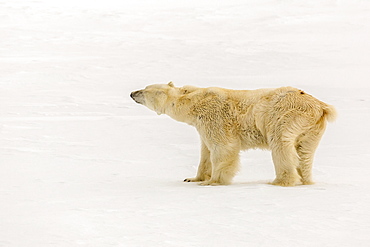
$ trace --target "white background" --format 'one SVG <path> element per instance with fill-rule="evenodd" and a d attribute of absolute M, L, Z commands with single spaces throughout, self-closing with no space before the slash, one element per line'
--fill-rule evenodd
<path fill-rule="evenodd" d="M 370 190 L 369 138 L 370 102 L 370 2 L 357 0 L 338 1 L 282 1 L 278 0 L 182 1 L 111 1 L 22 1 L 0 1 L 0 246 L 8 247 L 37 246 L 234 246 L 326 246 L 368 246 L 370 239 Z M 339 114 L 338 121 L 329 125 L 317 152 L 314 168 L 315 185 L 286 188 L 268 185 L 275 178 L 270 152 L 253 150 L 242 153 L 242 168 L 231 186 L 203 187 L 181 180 L 195 175 L 199 157 L 199 139 L 194 128 L 150 111 L 129 98 L 130 92 L 154 83 L 166 83 L 171 81 L 178 85 L 216 86 L 238 89 L 289 86 L 297 87 L 336 107 Z"/>

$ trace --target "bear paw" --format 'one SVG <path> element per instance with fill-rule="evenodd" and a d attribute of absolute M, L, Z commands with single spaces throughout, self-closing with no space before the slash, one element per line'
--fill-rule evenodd
<path fill-rule="evenodd" d="M 286 180 L 280 179 L 276 179 L 270 184 L 277 186 L 288 187 L 292 187 L 296 185 L 296 181 L 294 180 Z"/>
<path fill-rule="evenodd" d="M 226 183 L 222 183 L 211 180 L 207 180 L 209 181 L 206 181 L 199 183 L 199 185 L 204 186 L 214 186 L 223 185 L 227 185 Z"/>
<path fill-rule="evenodd" d="M 302 185 L 312 185 L 315 183 L 311 180 L 302 180 Z"/>

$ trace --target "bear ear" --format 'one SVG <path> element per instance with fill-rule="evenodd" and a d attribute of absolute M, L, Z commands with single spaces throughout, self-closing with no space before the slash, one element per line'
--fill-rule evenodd
<path fill-rule="evenodd" d="M 172 81 L 168 83 L 168 86 L 173 87 L 175 87 L 173 82 Z"/>

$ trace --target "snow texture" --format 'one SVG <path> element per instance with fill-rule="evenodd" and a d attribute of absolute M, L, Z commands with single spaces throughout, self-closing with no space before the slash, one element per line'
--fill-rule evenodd
<path fill-rule="evenodd" d="M 148 246 L 152 247 L 193 246 L 289 246 L 362 247 L 369 246 L 370 212 L 370 130 L 370 2 L 366 0 L 327 0 L 299 1 L 261 0 L 197 1 L 148 0 L 112 1 L 0 0 L 0 247 L 81 246 Z M 130 92 L 154 83 L 166 83 L 173 80 L 178 85 L 217 86 L 238 89 L 289 86 L 297 87 L 336 107 L 339 114 L 338 121 L 329 125 L 315 157 L 314 174 L 315 185 L 286 188 L 269 185 L 274 175 L 270 152 L 251 150 L 242 154 L 242 168 L 231 186 L 202 187 L 182 180 L 195 175 L 199 157 L 200 141 L 195 129 L 164 116 L 158 116 L 144 107 L 136 104 L 129 97 Z"/>

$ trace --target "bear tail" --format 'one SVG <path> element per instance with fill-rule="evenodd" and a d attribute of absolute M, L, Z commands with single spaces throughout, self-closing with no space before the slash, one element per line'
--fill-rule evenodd
<path fill-rule="evenodd" d="M 336 120 L 337 116 L 337 112 L 334 106 L 326 104 L 325 105 L 323 108 L 323 117 L 329 122 L 334 122 Z"/>

